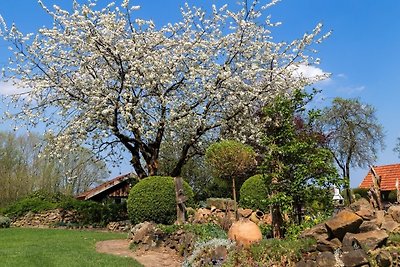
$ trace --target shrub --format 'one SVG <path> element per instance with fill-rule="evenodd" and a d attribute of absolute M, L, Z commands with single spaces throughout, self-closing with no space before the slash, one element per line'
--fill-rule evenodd
<path fill-rule="evenodd" d="M 117 221 L 127 219 L 125 204 L 116 204 L 111 202 L 99 203 L 92 201 L 84 201 L 78 200 L 70 196 L 64 195 L 60 193 L 50 193 L 39 191 L 31 194 L 15 202 L 4 209 L 4 214 L 14 218 L 22 216 L 29 212 L 37 213 L 58 208 L 66 210 L 72 210 L 76 212 L 78 216 L 78 220 L 76 223 L 83 225 L 97 225 L 104 226 L 111 221 Z"/>
<path fill-rule="evenodd" d="M 243 184 L 240 190 L 240 206 L 244 208 L 249 208 L 255 210 L 259 209 L 260 210 L 265 211 L 268 209 L 267 196 L 268 196 L 267 192 L 267 188 L 262 175 L 254 175 L 246 180 Z"/>
<path fill-rule="evenodd" d="M 127 203 L 127 207 L 129 219 L 135 224 L 145 221 L 153 221 L 157 223 L 168 224 L 172 224 L 176 219 L 176 201 L 174 180 L 172 177 L 152 176 L 153 177 L 148 177 L 140 181 L 131 189 Z M 183 184 L 184 190 L 184 194 L 189 198 L 185 205 L 193 205 L 193 199 L 194 195 L 189 185 L 185 181 Z"/>
<path fill-rule="evenodd" d="M 251 245 L 249 249 L 244 249 L 237 247 L 233 250 L 229 252 L 228 258 L 224 265 L 225 266 L 273 266 L 294 266 L 302 257 L 304 253 L 313 249 L 317 242 L 313 239 L 300 239 L 296 240 L 278 239 L 262 239 L 259 243 Z"/>
<path fill-rule="evenodd" d="M 37 213 L 42 211 L 49 210 L 56 208 L 56 203 L 52 202 L 47 199 L 43 199 L 35 197 L 30 198 L 29 196 L 27 197 L 22 199 L 16 202 L 5 208 L 5 214 L 13 218 L 19 217 L 24 215 L 29 212 L 32 212 Z"/>
<path fill-rule="evenodd" d="M 369 199 L 368 194 L 368 190 L 370 189 L 362 188 L 353 188 L 352 191 L 355 196 L 358 194 L 360 197 L 364 198 Z"/>
<path fill-rule="evenodd" d="M 397 201 L 397 190 L 392 190 L 388 195 L 388 199 L 386 200 L 392 203 L 398 202 Z"/>
<path fill-rule="evenodd" d="M 11 222 L 10 218 L 9 218 L 5 216 L 1 216 L 0 214 L 0 228 L 9 228 L 11 224 Z"/>

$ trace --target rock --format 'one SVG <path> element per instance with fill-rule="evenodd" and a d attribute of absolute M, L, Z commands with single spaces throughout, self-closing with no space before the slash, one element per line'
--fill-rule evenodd
<path fill-rule="evenodd" d="M 241 245 L 248 246 L 253 243 L 258 242 L 262 239 L 262 234 L 259 228 L 255 223 L 248 220 L 239 220 L 241 221 L 234 222 L 230 228 L 228 232 L 228 239 L 236 241 L 237 244 Z"/>
<path fill-rule="evenodd" d="M 208 198 L 206 201 L 207 207 L 210 208 L 213 206 L 223 211 L 229 210 L 233 210 L 234 208 L 234 200 L 233 200 L 229 198 Z"/>
<path fill-rule="evenodd" d="M 360 243 L 354 238 L 354 234 L 352 233 L 346 233 L 346 234 L 343 239 L 342 244 L 342 250 L 345 251 L 349 251 L 354 250 L 362 248 L 361 247 Z"/>
<path fill-rule="evenodd" d="M 393 205 L 395 206 L 390 206 L 388 210 L 387 209 L 387 214 L 391 216 L 393 219 L 395 221 L 399 223 L 400 223 L 400 206 L 398 205 Z"/>
<path fill-rule="evenodd" d="M 331 241 L 325 240 L 321 239 L 323 240 L 318 240 L 317 245 L 317 250 L 321 252 L 330 251 L 328 252 L 333 252 L 339 248 L 340 248 L 342 244 L 341 243 L 338 239 L 335 239 Z"/>
<path fill-rule="evenodd" d="M 379 230 L 379 227 L 377 225 L 375 220 L 371 221 L 363 221 L 359 228 L 359 231 L 362 232 L 367 232 L 377 230 Z"/>
<path fill-rule="evenodd" d="M 319 267 L 332 267 L 336 265 L 336 260 L 334 254 L 330 252 L 321 252 L 317 257 L 316 261 L 316 265 Z"/>
<path fill-rule="evenodd" d="M 361 210 L 362 209 L 373 210 L 373 208 L 370 204 L 368 200 L 364 198 L 360 198 L 360 199 L 352 203 L 349 207 L 353 212 L 356 212 Z"/>
<path fill-rule="evenodd" d="M 262 219 L 263 223 L 265 224 L 272 225 L 272 215 L 269 213 L 266 214 L 265 213 Z"/>
<path fill-rule="evenodd" d="M 385 244 L 388 238 L 388 235 L 385 230 L 377 230 L 368 232 L 364 233 L 352 234 L 349 233 L 345 235 L 351 238 L 352 238 L 358 242 L 361 246 L 363 248 L 368 252 L 380 247 Z M 347 242 L 343 241 L 343 245 L 347 244 Z"/>
<path fill-rule="evenodd" d="M 336 216 L 326 222 L 325 224 L 328 230 L 330 237 L 335 237 L 339 239 L 341 241 L 347 232 L 353 233 L 357 232 L 359 227 L 362 223 L 363 221 L 361 217 L 350 211 L 344 210 L 340 212 L 336 215 Z"/>
<path fill-rule="evenodd" d="M 385 211 L 381 210 L 377 210 L 376 212 L 375 210 L 376 223 L 378 227 L 381 227 L 381 224 L 385 221 L 384 217 L 385 219 Z"/>
<path fill-rule="evenodd" d="M 253 210 L 249 209 L 238 208 L 238 213 L 241 217 L 246 218 L 250 217 L 251 213 L 252 215 Z"/>
<path fill-rule="evenodd" d="M 374 210 L 368 209 L 361 207 L 360 211 L 354 212 L 364 220 L 368 220 L 367 221 L 371 220 L 375 218 L 375 215 L 373 211 Z"/>
<path fill-rule="evenodd" d="M 392 263 L 393 259 L 390 253 L 391 252 L 389 252 L 385 250 L 381 250 L 377 255 L 375 258 L 376 262 L 377 262 L 378 266 L 383 267 L 388 267 L 392 266 Z"/>
<path fill-rule="evenodd" d="M 208 220 L 212 213 L 211 214 L 211 210 L 204 208 L 199 208 L 196 212 L 194 216 L 194 223 L 204 223 L 208 222 Z"/>
<path fill-rule="evenodd" d="M 295 267 L 317 267 L 317 263 L 315 261 L 309 260 L 302 260 L 304 259 L 301 260 L 295 264 Z"/>
<path fill-rule="evenodd" d="M 150 239 L 147 237 L 155 235 L 154 234 L 155 229 L 154 224 L 153 224 L 149 222 L 144 222 L 136 225 L 132 228 L 128 237 L 128 239 L 131 239 L 133 243 L 137 244 L 140 243 L 146 243 Z"/>
<path fill-rule="evenodd" d="M 368 257 L 364 250 L 360 249 L 356 249 L 358 250 L 347 251 L 349 252 L 344 252 L 341 259 L 342 259 L 344 266 L 349 267 L 355 267 L 362 266 L 365 264 L 369 264 Z"/>
<path fill-rule="evenodd" d="M 381 229 L 384 230 L 385 230 L 389 233 L 393 232 L 394 230 L 400 226 L 400 224 L 396 222 L 393 220 L 385 220 L 381 225 Z"/>
<path fill-rule="evenodd" d="M 300 236 L 300 238 L 313 238 L 317 240 L 321 240 L 328 239 L 328 234 L 327 229 L 325 225 L 325 223 L 320 223 L 311 228 L 304 231 L 302 233 Z"/>

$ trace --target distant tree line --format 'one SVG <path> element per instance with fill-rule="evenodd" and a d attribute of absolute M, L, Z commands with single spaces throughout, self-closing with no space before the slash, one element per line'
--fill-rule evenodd
<path fill-rule="evenodd" d="M 104 162 L 96 160 L 90 150 L 81 148 L 73 152 L 69 151 L 65 151 L 66 155 L 62 161 L 53 158 L 48 155 L 45 139 L 35 134 L 18 135 L 13 132 L 2 132 L 0 135 L 0 206 L 4 206 L 37 190 L 41 190 L 54 193 L 59 192 L 70 194 L 77 194 L 84 191 L 93 185 L 102 181 L 108 177 L 107 167 Z"/>

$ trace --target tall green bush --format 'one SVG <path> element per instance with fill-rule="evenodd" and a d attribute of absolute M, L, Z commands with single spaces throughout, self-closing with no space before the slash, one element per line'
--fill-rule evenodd
<path fill-rule="evenodd" d="M 157 223 L 168 224 L 172 224 L 176 219 L 176 200 L 174 180 L 172 177 L 152 176 L 153 177 L 148 177 L 140 181 L 131 189 L 127 203 L 127 207 L 129 219 L 135 224 L 145 221 L 153 221 Z M 189 198 L 185 205 L 192 205 L 194 194 L 187 182 L 183 182 L 184 194 Z"/>
<path fill-rule="evenodd" d="M 258 210 L 266 211 L 268 208 L 267 202 L 268 194 L 266 185 L 262 175 L 254 175 L 245 181 L 240 189 L 240 206 L 243 208 L 249 208 L 255 210 L 260 209 Z"/>

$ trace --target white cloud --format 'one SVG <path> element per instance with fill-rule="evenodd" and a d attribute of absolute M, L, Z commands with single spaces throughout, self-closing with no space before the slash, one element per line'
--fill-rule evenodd
<path fill-rule="evenodd" d="M 6 81 L 8 82 L 0 82 L 0 95 L 7 96 L 9 96 L 17 94 L 21 94 L 26 93 L 30 91 L 30 89 L 26 88 L 22 88 L 17 86 L 15 82 L 11 81 Z"/>
<path fill-rule="evenodd" d="M 320 68 L 310 65 L 301 64 L 292 67 L 293 71 L 293 75 L 296 77 L 300 77 L 308 79 L 313 82 L 317 82 L 326 84 L 330 82 L 331 80 L 329 77 L 329 73 L 325 72 Z M 320 79 L 322 78 L 323 80 Z"/>

